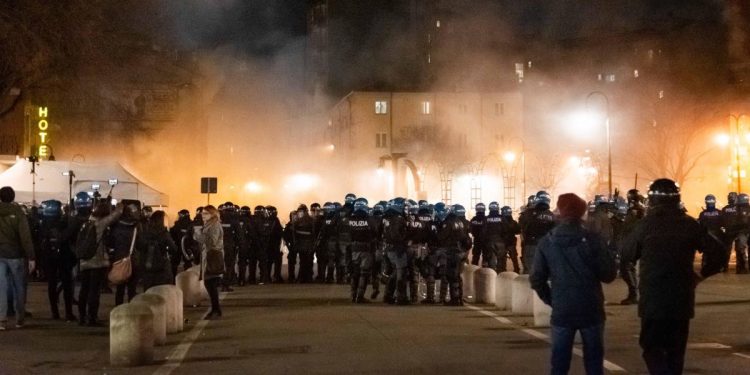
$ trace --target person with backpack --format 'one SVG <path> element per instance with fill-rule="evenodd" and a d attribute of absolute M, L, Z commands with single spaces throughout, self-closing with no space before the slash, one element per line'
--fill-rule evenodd
<path fill-rule="evenodd" d="M 140 220 L 140 211 L 138 202 L 128 202 L 119 218 L 112 226 L 106 242 L 110 251 L 110 259 L 112 264 L 124 259 L 131 256 L 135 250 L 135 243 L 142 234 L 142 226 Z M 115 297 L 115 305 L 118 306 L 125 302 L 124 297 L 127 289 L 128 302 L 134 298 L 137 293 L 137 285 L 139 281 L 138 267 L 133 267 L 131 275 L 123 282 L 116 286 Z"/>
<path fill-rule="evenodd" d="M 101 201 L 96 206 L 91 214 L 89 221 L 83 223 L 76 237 L 75 248 L 77 256 L 80 260 L 80 277 L 82 281 L 78 299 L 79 311 L 79 325 L 100 326 L 98 315 L 102 285 L 106 283 L 108 269 L 110 265 L 110 260 L 105 242 L 106 233 L 112 223 L 119 219 L 123 211 L 122 203 L 118 204 L 113 213 L 109 201 Z M 80 202 L 77 196 L 75 206 L 82 208 L 78 215 L 85 213 L 90 202 Z"/>
<path fill-rule="evenodd" d="M 27 218 L 21 207 L 13 203 L 15 196 L 15 192 L 11 187 L 7 186 L 0 189 L 0 330 L 4 330 L 8 311 L 8 291 L 12 290 L 16 315 L 16 327 L 21 328 L 24 324 L 25 315 L 26 283 L 26 260 L 28 260 L 28 269 L 29 273 L 35 269 L 35 256 L 33 244 Z"/>
<path fill-rule="evenodd" d="M 540 299 L 552 307 L 551 324 L 551 374 L 567 374 L 570 366 L 575 335 L 579 331 L 583 342 L 584 366 L 587 374 L 603 374 L 604 348 L 604 325 L 605 319 L 603 290 L 601 283 L 610 283 L 616 278 L 616 265 L 600 236 L 585 229 L 582 218 L 587 209 L 587 203 L 575 194 L 567 193 L 559 196 L 557 204 L 560 222 L 553 230 L 539 240 L 529 280 Z"/>
<path fill-rule="evenodd" d="M 176 258 L 181 259 L 181 252 L 171 237 L 164 223 L 165 215 L 164 211 L 158 210 L 151 214 L 146 225 L 143 229 L 143 233 L 138 235 L 135 257 L 138 262 L 137 266 L 143 285 L 144 292 L 154 286 L 174 283 L 174 276 L 172 270 L 172 263 L 171 259 Z"/>
<path fill-rule="evenodd" d="M 63 220 L 62 202 L 55 200 L 42 201 L 41 214 L 42 220 L 40 230 L 40 252 L 44 254 L 42 261 L 45 275 L 47 279 L 49 300 L 52 318 L 59 321 L 60 315 L 58 306 L 59 298 L 58 284 L 62 284 L 62 288 L 65 310 L 65 321 L 74 322 L 78 320 L 73 313 L 73 296 L 74 292 L 73 269 L 76 264 L 76 259 L 65 237 L 67 222 Z"/>

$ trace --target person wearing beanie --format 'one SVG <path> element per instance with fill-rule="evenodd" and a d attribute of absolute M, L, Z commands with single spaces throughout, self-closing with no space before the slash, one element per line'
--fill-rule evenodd
<path fill-rule="evenodd" d="M 575 334 L 579 331 L 583 342 L 584 366 L 587 374 L 603 374 L 604 348 L 603 344 L 605 315 L 602 282 L 609 283 L 616 278 L 616 266 L 600 236 L 584 228 L 582 219 L 587 209 L 587 203 L 575 194 L 567 193 L 559 196 L 557 203 L 558 225 L 540 240 L 530 276 L 531 287 L 535 290 L 541 300 L 552 307 L 551 326 L 551 374 L 565 374 L 569 371 Z"/>

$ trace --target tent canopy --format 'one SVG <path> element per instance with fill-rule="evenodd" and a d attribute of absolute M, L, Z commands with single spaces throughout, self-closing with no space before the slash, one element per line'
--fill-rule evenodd
<path fill-rule="evenodd" d="M 16 191 L 16 202 L 29 203 L 34 199 L 32 191 L 35 190 L 35 200 L 39 202 L 51 199 L 67 202 L 70 194 L 69 177 L 63 174 L 69 171 L 73 171 L 72 196 L 81 191 L 94 192 L 93 185 L 99 185 L 101 195 L 106 196 L 110 188 L 109 179 L 118 179 L 118 184 L 113 188 L 112 197 L 119 200 L 126 199 L 136 199 L 149 206 L 168 206 L 168 196 L 158 191 L 139 180 L 118 163 L 103 163 L 99 164 L 58 161 L 40 161 L 36 167 L 36 185 L 31 172 L 32 164 L 24 159 L 18 159 L 12 167 L 0 174 L 0 186 L 10 186 Z"/>

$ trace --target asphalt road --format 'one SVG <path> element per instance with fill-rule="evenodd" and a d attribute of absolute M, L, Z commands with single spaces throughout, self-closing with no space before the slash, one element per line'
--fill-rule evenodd
<path fill-rule="evenodd" d="M 205 308 L 186 309 L 187 324 L 183 333 L 170 335 L 166 346 L 157 348 L 157 362 L 153 365 L 134 368 L 111 368 L 108 364 L 108 330 L 104 328 L 83 328 L 74 324 L 49 320 L 43 285 L 32 284 L 30 307 L 34 315 L 25 329 L 0 332 L 0 374 L 337 374 L 341 373 L 466 374 L 542 374 L 548 371 L 549 344 L 545 339 L 549 329 L 532 327 L 531 318 L 513 316 L 489 306 L 469 305 L 462 307 L 424 306 L 355 305 L 349 304 L 347 287 L 334 285 L 278 285 L 248 286 L 223 296 L 224 318 L 213 321 L 201 321 Z M 697 315 L 692 325 L 686 370 L 687 374 L 744 374 L 750 372 L 750 275 L 719 275 L 705 282 L 698 289 Z M 637 374 L 646 372 L 637 342 L 639 327 L 635 306 L 607 305 L 606 354 L 609 368 Z M 620 301 L 625 291 L 622 281 L 618 280 L 604 289 L 608 301 Z M 581 357 L 574 356 L 572 374 L 583 373 Z M 103 312 L 109 311 L 114 296 L 105 294 Z"/>

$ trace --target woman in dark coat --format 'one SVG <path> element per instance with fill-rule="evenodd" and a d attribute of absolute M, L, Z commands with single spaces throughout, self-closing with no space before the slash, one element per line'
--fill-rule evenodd
<path fill-rule="evenodd" d="M 164 223 L 165 215 L 164 211 L 156 211 L 149 218 L 146 226 L 143 231 L 143 235 L 139 237 L 136 257 L 138 269 L 141 276 L 144 290 L 145 291 L 154 286 L 168 284 L 172 284 L 174 279 L 171 268 L 171 259 L 177 256 L 179 252 L 178 248 L 171 237 Z"/>

